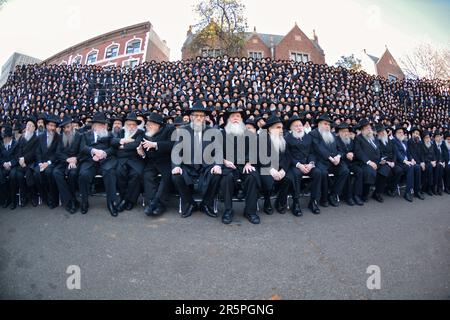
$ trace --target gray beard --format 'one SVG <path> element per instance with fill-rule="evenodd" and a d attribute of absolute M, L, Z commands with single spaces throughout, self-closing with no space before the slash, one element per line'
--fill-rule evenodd
<path fill-rule="evenodd" d="M 206 125 L 202 123 L 201 125 L 197 125 L 193 122 L 191 122 L 190 124 L 191 128 L 195 131 L 193 132 L 201 132 L 205 129 Z"/>
<path fill-rule="evenodd" d="M 229 123 L 225 126 L 225 130 L 227 134 L 230 134 L 236 136 L 240 136 L 244 135 L 245 130 L 245 126 L 243 122 L 241 122 L 237 124 L 231 123 Z"/>
<path fill-rule="evenodd" d="M 311 132 L 311 128 L 309 127 L 305 127 L 304 130 L 305 134 L 309 134 Z"/>
<path fill-rule="evenodd" d="M 319 128 L 319 132 L 323 139 L 325 143 L 329 145 L 330 144 L 334 143 L 335 139 L 332 133 L 328 131 L 323 131 L 320 129 Z"/>
<path fill-rule="evenodd" d="M 294 138 L 299 139 L 303 139 L 303 138 L 305 134 L 305 132 L 304 131 L 300 132 L 292 131 L 292 134 Z"/>
<path fill-rule="evenodd" d="M 72 132 L 68 134 L 64 133 L 63 132 L 62 140 L 64 147 L 66 147 L 72 144 L 74 136 L 74 133 Z"/>
<path fill-rule="evenodd" d="M 98 138 L 104 138 L 108 136 L 108 132 L 105 128 L 105 130 L 99 130 L 95 132 L 97 134 Z"/>
<path fill-rule="evenodd" d="M 424 142 L 425 146 L 428 148 L 432 147 L 431 146 L 431 142 Z"/>
<path fill-rule="evenodd" d="M 379 137 L 379 140 L 385 145 L 389 144 L 388 143 L 388 137 L 386 136 L 384 137 Z"/>
<path fill-rule="evenodd" d="M 364 138 L 369 142 L 374 142 L 374 138 L 373 134 L 369 134 L 371 135 L 363 135 Z"/>
<path fill-rule="evenodd" d="M 147 131 L 146 130 L 145 136 L 149 138 L 152 138 L 156 133 L 157 132 Z"/>
<path fill-rule="evenodd" d="M 446 141 L 445 140 L 445 144 L 448 150 L 450 150 L 450 143 Z"/>
<path fill-rule="evenodd" d="M 283 136 L 277 135 L 270 135 L 271 142 L 276 152 L 284 152 L 286 148 L 286 142 Z"/>
<path fill-rule="evenodd" d="M 341 139 L 346 146 L 350 144 L 351 142 L 351 138 L 347 137 L 345 138 L 341 137 Z"/>
<path fill-rule="evenodd" d="M 53 133 L 51 133 L 47 132 L 47 146 L 50 146 L 52 144 L 55 134 Z"/>

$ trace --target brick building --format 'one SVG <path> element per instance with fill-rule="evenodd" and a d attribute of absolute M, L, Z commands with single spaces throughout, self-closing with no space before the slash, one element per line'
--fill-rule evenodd
<path fill-rule="evenodd" d="M 381 76 L 392 81 L 401 80 L 405 79 L 405 76 L 402 70 L 399 66 L 395 59 L 390 52 L 386 46 L 385 53 L 379 58 L 367 53 L 365 49 L 363 51 L 358 57 L 361 61 L 362 69 L 368 73 L 372 75 L 376 75 Z"/>
<path fill-rule="evenodd" d="M 279 35 L 258 33 L 255 28 L 252 32 L 245 33 L 245 44 L 240 57 L 252 57 L 256 59 L 267 58 L 271 58 L 277 60 L 291 60 L 307 62 L 310 61 L 317 64 L 325 64 L 325 55 L 323 50 L 320 46 L 315 31 L 313 33 L 313 38 L 311 39 L 296 25 L 284 36 Z M 211 42 L 209 46 L 198 51 L 193 50 L 190 46 L 196 35 L 192 31 L 192 27 L 190 27 L 187 33 L 187 37 L 182 48 L 182 60 L 191 59 L 200 56 L 218 56 L 222 54 L 220 44 L 216 41 Z"/>
<path fill-rule="evenodd" d="M 141 63 L 154 60 L 159 62 L 169 60 L 170 51 L 166 44 L 156 33 L 150 21 L 127 27 L 98 36 L 71 47 L 45 60 L 44 63 L 49 64 L 65 65 L 78 64 L 89 64 L 103 66 L 128 66 L 132 67 Z"/>

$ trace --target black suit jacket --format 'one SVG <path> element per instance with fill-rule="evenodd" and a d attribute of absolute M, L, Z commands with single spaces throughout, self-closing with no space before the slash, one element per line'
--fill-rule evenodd
<path fill-rule="evenodd" d="M 57 165 L 67 165 L 67 164 L 66 160 L 69 158 L 76 157 L 79 162 L 80 154 L 80 147 L 81 143 L 82 135 L 78 133 L 75 133 L 74 136 L 73 140 L 71 144 L 65 147 L 63 144 L 62 137 L 61 138 L 60 142 L 58 145 L 56 152 L 55 160 Z"/>
<path fill-rule="evenodd" d="M 111 145 L 112 135 L 110 134 L 106 137 L 102 138 L 98 138 L 97 142 L 95 142 L 95 137 L 93 131 L 89 131 L 84 134 L 81 140 L 80 151 L 80 161 L 85 168 L 88 168 L 93 165 L 98 164 L 92 158 L 91 152 L 93 148 L 102 150 L 106 152 L 107 157 L 99 162 L 98 163 L 106 170 L 117 167 L 116 166 L 117 161 L 114 155 L 114 150 Z"/>
<path fill-rule="evenodd" d="M 28 141 L 26 141 L 24 137 L 20 137 L 18 144 L 19 151 L 17 155 L 17 159 L 23 157 L 27 166 L 31 168 L 33 167 L 36 160 L 36 153 L 39 141 L 38 142 L 38 138 L 35 133 L 32 138 Z"/>
<path fill-rule="evenodd" d="M 138 154 L 136 150 L 140 145 L 144 135 L 143 130 L 139 130 L 130 138 L 135 140 L 133 142 L 123 145 L 123 149 L 119 141 L 125 137 L 125 131 L 122 129 L 119 133 L 116 138 L 111 138 L 111 145 L 114 149 L 118 167 L 124 164 L 128 164 L 136 171 L 141 173 L 144 167 L 144 162 L 142 158 Z"/>
<path fill-rule="evenodd" d="M 408 140 L 408 148 L 411 158 L 413 159 L 419 164 L 423 162 L 424 162 L 424 152 L 422 142 L 415 142 L 412 138 Z"/>
<path fill-rule="evenodd" d="M 17 166 L 18 164 L 18 159 L 17 155 L 19 151 L 18 144 L 17 142 L 14 138 L 11 143 L 11 147 L 8 151 L 2 141 L 0 145 L 0 168 L 2 168 L 4 163 L 11 162 L 11 167 Z"/>
<path fill-rule="evenodd" d="M 382 175 L 386 177 L 390 174 L 390 167 L 386 164 L 382 165 L 380 164 L 382 156 L 382 154 L 379 141 L 376 139 L 374 139 L 374 143 L 376 147 L 372 146 L 362 135 L 358 135 L 355 139 L 355 155 L 357 160 L 362 164 L 367 164 L 368 160 L 374 162 L 378 167 L 378 172 Z"/>
<path fill-rule="evenodd" d="M 338 150 L 343 156 L 342 160 L 347 164 L 352 164 L 356 163 L 355 158 L 355 145 L 354 140 L 350 140 L 350 143 L 347 145 L 344 143 L 342 139 L 338 136 L 337 135 L 336 140 Z M 353 161 L 348 160 L 347 156 L 349 153 L 353 153 L 354 155 Z"/>
<path fill-rule="evenodd" d="M 378 142 L 379 147 L 380 145 L 381 157 L 383 158 L 387 161 L 396 163 L 396 155 L 394 141 L 389 139 L 388 140 L 388 141 L 386 145 L 384 145 L 379 139 Z"/>
<path fill-rule="evenodd" d="M 143 139 L 153 142 L 157 142 L 157 149 L 150 149 L 149 151 L 145 150 L 146 155 L 145 160 L 147 163 L 151 162 L 155 164 L 169 164 L 170 166 L 171 160 L 171 153 L 174 143 L 172 140 L 172 135 L 175 129 L 175 127 L 171 125 L 165 125 L 151 138 L 144 135 Z"/>
<path fill-rule="evenodd" d="M 342 160 L 345 156 L 339 151 L 337 146 L 336 137 L 334 142 L 330 144 L 325 143 L 322 137 L 317 128 L 310 132 L 310 134 L 313 139 L 313 149 L 316 156 L 319 162 L 328 167 L 332 165 L 328 158 L 333 157 L 340 155 Z"/>
<path fill-rule="evenodd" d="M 38 144 L 36 158 L 36 164 L 43 163 L 50 161 L 53 163 L 51 164 L 55 163 L 56 159 L 56 151 L 59 144 L 60 136 L 59 134 L 55 133 L 53 140 L 50 146 L 47 146 L 47 132 L 46 132 L 41 135 L 38 138 L 39 143 Z"/>
<path fill-rule="evenodd" d="M 285 136 L 286 143 L 291 159 L 291 165 L 295 167 L 298 163 L 303 164 L 308 164 L 317 160 L 315 155 L 313 152 L 313 139 L 309 134 L 305 134 L 301 140 L 296 138 L 290 133 Z"/>

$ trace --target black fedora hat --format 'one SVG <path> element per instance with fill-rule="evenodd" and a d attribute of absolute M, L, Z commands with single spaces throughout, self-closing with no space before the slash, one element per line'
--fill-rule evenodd
<path fill-rule="evenodd" d="M 198 101 L 197 101 L 193 106 L 185 111 L 185 113 L 189 115 L 193 112 L 203 112 L 207 114 L 209 114 L 211 113 L 211 109 L 207 107 L 204 107 L 202 103 Z"/>
<path fill-rule="evenodd" d="M 371 123 L 367 118 L 362 118 L 364 119 L 361 119 L 358 123 L 356 127 L 356 129 L 360 130 L 364 127 L 372 124 Z"/>
<path fill-rule="evenodd" d="M 295 115 L 291 117 L 286 121 L 286 125 L 287 129 L 291 129 L 290 128 L 293 122 L 297 121 L 301 121 L 303 125 L 303 120 L 297 115 Z"/>
<path fill-rule="evenodd" d="M 123 123 L 123 118 L 121 116 L 114 114 L 116 115 L 114 115 L 109 119 L 111 124 L 112 124 L 116 121 L 119 121 Z"/>
<path fill-rule="evenodd" d="M 321 114 L 316 120 L 316 123 L 318 123 L 322 121 L 325 121 L 330 123 L 331 125 L 333 122 L 334 121 L 330 118 L 329 114 L 325 113 Z"/>
<path fill-rule="evenodd" d="M 97 112 L 92 118 L 92 124 L 98 123 L 103 124 L 108 124 L 109 122 L 106 118 L 104 113 L 102 112 Z"/>
<path fill-rule="evenodd" d="M 53 114 L 51 114 L 47 116 L 45 120 L 45 124 L 52 123 L 56 124 L 58 126 L 60 122 L 60 119 L 55 115 Z"/>
<path fill-rule="evenodd" d="M 350 127 L 346 122 L 343 122 L 341 123 L 335 127 L 335 131 L 337 132 L 341 130 L 348 129 L 349 129 L 351 132 Z"/>
<path fill-rule="evenodd" d="M 5 125 L 3 131 L 4 129 L 3 133 L 3 137 L 13 137 L 13 128 L 9 125 Z"/>
<path fill-rule="evenodd" d="M 383 124 L 379 123 L 380 124 L 375 125 L 375 130 L 377 133 L 383 131 L 387 130 L 386 129 L 386 128 Z"/>
<path fill-rule="evenodd" d="M 153 112 L 148 116 L 147 121 L 147 122 L 151 122 L 156 123 L 160 125 L 164 125 L 165 123 L 163 118 L 161 114 Z"/>
<path fill-rule="evenodd" d="M 264 126 L 263 125 L 263 129 L 267 129 L 271 127 L 273 125 L 278 123 L 282 123 L 282 120 L 278 117 L 274 115 L 271 115 L 267 120 Z"/>
<path fill-rule="evenodd" d="M 244 109 L 239 107 L 232 107 L 226 109 L 224 114 L 223 115 L 224 123 L 227 123 L 228 119 L 231 115 L 232 114 L 236 113 L 240 113 L 243 120 L 244 122 L 246 117 L 246 113 Z"/>
<path fill-rule="evenodd" d="M 416 131 L 418 131 L 421 137 L 422 135 L 422 130 L 417 127 L 412 127 L 410 130 L 410 132 L 411 134 Z"/>
<path fill-rule="evenodd" d="M 26 118 L 24 122 L 24 123 L 26 127 L 26 123 L 31 122 L 35 125 L 36 128 L 37 126 L 37 121 L 35 117 L 31 116 L 30 116 Z"/>
<path fill-rule="evenodd" d="M 137 119 L 137 116 L 135 112 L 130 112 L 124 120 L 124 122 L 129 121 L 133 121 L 137 123 L 139 126 L 142 122 L 142 120 Z"/>
<path fill-rule="evenodd" d="M 74 121 L 73 120 L 70 116 L 65 116 L 61 122 L 59 123 L 59 127 L 62 128 L 69 124 L 70 124 Z"/>
<path fill-rule="evenodd" d="M 421 136 L 422 136 L 422 139 L 426 137 L 427 136 L 429 136 L 431 138 L 433 136 L 431 132 L 427 130 L 423 132 Z"/>
<path fill-rule="evenodd" d="M 256 123 L 255 120 L 256 119 L 248 119 L 245 121 L 245 125 L 251 125 L 256 129 L 258 130 L 259 128 Z"/>
<path fill-rule="evenodd" d="M 43 120 L 44 120 L 44 123 L 47 119 L 47 116 L 43 113 L 38 113 L 37 118 L 36 116 L 36 121 Z"/>
<path fill-rule="evenodd" d="M 402 130 L 404 133 L 405 134 L 409 133 L 408 132 L 408 130 L 401 125 L 396 125 L 393 130 L 393 134 L 395 135 L 397 131 Z"/>
<path fill-rule="evenodd" d="M 181 126 L 186 125 L 190 122 L 187 122 L 183 120 L 183 116 L 178 116 L 176 117 L 175 117 L 173 121 L 173 125 L 177 126 Z"/>

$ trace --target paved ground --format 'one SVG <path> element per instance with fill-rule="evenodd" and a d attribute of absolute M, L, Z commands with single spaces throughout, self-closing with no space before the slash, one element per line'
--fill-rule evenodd
<path fill-rule="evenodd" d="M 359 207 L 341 206 L 338 210 L 328 209 L 317 217 L 306 211 L 303 218 L 295 218 L 292 214 L 270 216 L 262 215 L 262 225 L 252 226 L 238 213 L 235 224 L 223 226 L 219 219 L 215 220 L 198 213 L 186 220 L 182 219 L 173 211 L 158 219 L 146 218 L 142 208 L 113 219 L 102 208 L 104 199 L 98 198 L 91 202 L 91 211 L 85 216 L 78 214 L 71 216 L 61 209 L 52 210 L 29 208 L 13 211 L 0 209 L 0 297 L 24 299 L 282 299 L 423 299 L 450 299 L 450 195 L 409 204 L 401 199 L 388 199 L 384 204 L 368 203 L 362 211 Z M 81 290 L 69 291 L 66 286 L 66 270 L 69 265 L 78 265 L 81 269 Z M 366 268 L 371 265 L 378 265 L 381 269 L 381 290 L 368 290 Z"/>

